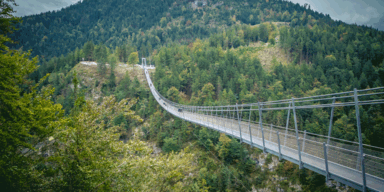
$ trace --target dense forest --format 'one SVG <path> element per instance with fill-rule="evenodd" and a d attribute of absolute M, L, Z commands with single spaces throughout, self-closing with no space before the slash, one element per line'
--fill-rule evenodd
<path fill-rule="evenodd" d="M 88 40 L 98 44 L 102 43 L 110 47 L 120 46 L 129 43 L 141 50 L 140 55 L 148 56 L 153 49 L 172 42 L 190 43 L 197 38 L 206 38 L 213 34 L 237 23 L 253 25 L 268 21 L 274 21 L 291 22 L 291 25 L 321 25 L 325 23 L 332 26 L 343 25 L 342 23 L 332 21 L 329 16 L 311 10 L 310 6 L 303 7 L 298 4 L 280 0 L 268 0 L 230 1 L 208 0 L 207 5 L 195 10 L 191 8 L 190 0 L 172 0 L 156 1 L 144 0 L 140 1 L 120 0 L 111 0 L 107 2 L 100 0 L 84 0 L 59 11 L 48 12 L 24 17 L 23 23 L 18 26 L 19 30 L 10 37 L 19 43 L 11 47 L 27 50 L 32 49 L 32 55 L 48 59 L 68 53 L 82 47 Z"/>
<path fill-rule="evenodd" d="M 381 31 L 371 37 L 360 40 L 351 39 L 350 41 L 361 42 L 361 46 L 356 46 L 345 39 L 345 44 L 336 39 L 325 40 L 329 34 L 320 32 L 330 30 L 328 26 L 324 29 L 317 27 L 310 29 L 303 27 L 290 28 L 282 27 L 278 30 L 273 25 L 263 24 L 258 27 L 250 27 L 246 25 L 232 27 L 224 34 L 215 35 L 204 41 L 199 40 L 188 46 L 179 45 L 160 49 L 159 53 L 155 58 L 156 67 L 155 81 L 158 88 L 163 95 L 167 95 L 169 89 L 173 87 L 186 94 L 190 99 L 188 104 L 197 105 L 215 105 L 242 103 L 249 103 L 259 101 L 267 101 L 337 92 L 348 91 L 354 88 L 363 89 L 383 86 L 383 52 L 374 50 L 384 48 L 379 44 L 383 42 Z M 250 54 L 255 48 L 244 46 L 247 39 L 256 39 L 267 40 L 269 34 L 280 34 L 279 46 L 285 51 L 291 53 L 292 63 L 285 65 L 277 62 L 273 63 L 271 71 L 264 70 L 259 61 Z M 308 126 L 307 130 L 314 133 L 325 133 L 329 116 L 322 111 L 317 112 L 300 121 L 303 127 Z M 380 126 L 381 113 L 376 110 L 361 111 L 364 115 L 363 127 L 371 127 Z M 365 136 L 365 142 L 377 146 L 384 147 L 380 139 L 384 135 L 380 129 L 365 129 L 363 132 Z M 357 138 L 356 132 L 352 128 L 353 134 L 340 127 L 335 134 L 342 139 L 353 140 Z M 356 120 L 352 118 L 348 120 L 344 116 L 352 116 L 352 110 L 347 114 L 340 113 L 335 120 L 341 126 L 345 124 L 352 124 Z M 239 48 L 226 50 L 225 39 L 235 39 L 234 42 L 239 42 Z M 299 45 L 303 37 L 312 39 L 304 43 Z M 275 123 L 283 120 L 266 120 Z M 371 46 L 363 49 L 365 43 Z M 277 117 L 281 118 L 285 115 L 277 115 Z M 340 30 L 340 34 L 347 33 Z M 319 123 L 322 119 L 325 123 Z M 232 38 L 230 34 L 235 34 Z"/>
<path fill-rule="evenodd" d="M 253 189 L 277 191 L 337 191 L 336 187 L 328 187 L 323 176 L 306 169 L 302 169 L 288 161 L 279 162 L 271 169 L 267 166 L 276 162 L 276 157 L 241 143 L 236 139 L 173 117 L 161 108 L 156 102 L 142 78 L 142 70 L 136 66 L 142 57 L 146 57 L 156 68 L 152 75 L 155 86 L 162 95 L 175 102 L 190 105 L 223 105 L 239 103 L 250 103 L 322 94 L 384 86 L 384 33 L 375 29 L 333 21 L 329 16 L 311 10 L 309 5 L 302 6 L 285 1 L 277 0 L 220 1 L 208 0 L 205 6 L 200 2 L 197 7 L 192 6 L 193 1 L 177 1 L 84 0 L 61 10 L 23 17 L 23 22 L 9 15 L 12 11 L 11 6 L 0 14 L 9 16 L 1 26 L 0 122 L 1 128 L 0 185 L 9 191 L 249 191 Z M 383 147 L 384 106 L 360 107 L 363 137 L 366 144 Z M 333 137 L 357 142 L 355 111 L 349 108 L 341 108 L 335 111 Z M 299 129 L 325 135 L 328 128 L 329 110 L 298 111 Z M 270 112 L 266 117 L 265 122 L 281 125 L 287 114 L 280 112 Z M 280 54 L 272 55 L 272 59 L 266 62 L 261 59 L 266 50 L 279 50 Z M 83 65 L 82 60 L 98 63 L 94 66 Z M 14 1 L 0 0 L 6 6 Z"/>

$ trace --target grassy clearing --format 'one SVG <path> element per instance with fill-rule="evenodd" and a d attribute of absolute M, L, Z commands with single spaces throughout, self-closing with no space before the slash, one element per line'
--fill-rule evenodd
<path fill-rule="evenodd" d="M 76 71 L 81 87 L 86 87 L 88 91 L 88 96 L 94 99 L 99 98 L 102 94 L 101 90 L 104 84 L 108 84 L 109 78 L 111 73 L 109 65 L 107 66 L 107 70 L 105 75 L 101 75 L 98 73 L 97 66 L 93 65 L 86 65 L 79 63 L 72 69 L 68 75 L 72 75 Z M 115 68 L 116 84 L 118 85 L 123 78 L 127 74 L 132 81 L 137 77 L 140 82 L 146 85 L 146 81 L 144 73 L 142 68 L 136 65 L 135 66 L 131 65 L 124 65 L 123 63 L 119 63 Z M 156 69 L 150 69 L 149 72 L 154 72 Z M 148 89 L 150 87 L 146 86 Z"/>
<path fill-rule="evenodd" d="M 262 65 L 265 70 L 270 71 L 275 64 L 282 63 L 283 65 L 287 65 L 289 62 L 289 58 L 287 54 L 280 48 L 276 45 L 272 46 L 270 46 L 266 47 L 260 51 L 257 52 L 256 55 L 259 59 Z"/>
<path fill-rule="evenodd" d="M 94 80 L 98 80 L 100 83 L 105 83 L 110 75 L 111 72 L 109 67 L 107 65 L 107 71 L 105 75 L 100 75 L 97 70 L 97 66 L 91 65 L 84 65 L 80 63 L 79 62 L 71 71 L 72 74 L 75 70 L 79 76 L 85 83 L 89 81 L 93 81 L 89 83 L 94 83 Z M 116 83 L 118 84 L 127 73 L 131 80 L 135 80 L 134 79 L 136 76 L 140 82 L 144 82 L 146 81 L 145 77 L 143 73 L 143 69 L 135 65 L 136 66 L 130 65 L 123 65 L 121 62 L 115 69 Z M 153 72 L 156 70 L 154 69 L 150 69 L 149 72 Z"/>
<path fill-rule="evenodd" d="M 271 45 L 267 43 L 259 42 L 255 42 L 257 43 L 252 43 L 248 46 L 243 47 L 243 46 L 240 47 L 236 49 L 237 52 L 245 54 L 243 56 L 243 57 L 252 58 L 258 58 L 260 61 L 263 68 L 268 71 L 272 70 L 273 66 L 279 63 L 283 63 L 281 64 L 286 65 L 290 62 L 289 60 L 289 56 L 277 45 Z"/>

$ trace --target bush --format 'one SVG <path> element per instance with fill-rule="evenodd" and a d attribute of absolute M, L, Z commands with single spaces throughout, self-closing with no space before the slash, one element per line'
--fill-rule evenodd
<path fill-rule="evenodd" d="M 164 138 L 164 143 L 163 148 L 162 148 L 164 152 L 168 153 L 172 151 L 177 152 L 175 151 L 179 151 L 180 148 L 178 144 L 177 145 L 177 141 L 172 138 L 166 138 L 165 140 Z"/>
<path fill-rule="evenodd" d="M 276 43 L 274 38 L 270 38 L 268 41 L 271 45 L 275 45 L 275 43 Z"/>
<path fill-rule="evenodd" d="M 265 165 L 268 166 L 272 161 L 272 155 L 270 154 L 268 154 L 265 160 Z"/>

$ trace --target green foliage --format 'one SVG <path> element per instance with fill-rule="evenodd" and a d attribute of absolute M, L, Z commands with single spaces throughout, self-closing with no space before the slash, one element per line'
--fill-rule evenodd
<path fill-rule="evenodd" d="M 164 152 L 168 153 L 174 151 L 172 152 L 176 152 L 179 151 L 180 147 L 176 140 L 175 140 L 172 138 L 168 138 L 164 139 L 164 144 L 162 148 Z"/>
<path fill-rule="evenodd" d="M 106 73 L 106 63 L 108 58 L 107 49 L 105 45 L 101 44 L 101 45 L 96 46 L 94 52 L 95 52 L 94 55 L 96 56 L 94 56 L 97 62 L 98 71 L 101 75 L 105 75 Z"/>
<path fill-rule="evenodd" d="M 42 56 L 40 68 L 35 72 L 37 59 L 28 60 L 29 54 L 18 51 L 9 51 L 3 43 L 0 48 L 4 51 L 1 60 L 1 116 L 2 132 L 0 165 L 2 174 L 1 179 L 8 190 L 30 191 L 32 186 L 39 190 L 76 191 L 106 190 L 131 191 L 247 191 L 253 186 L 264 188 L 271 173 L 267 170 L 263 172 L 254 165 L 250 152 L 236 140 L 207 129 L 194 127 L 162 111 L 148 91 L 136 78 L 132 81 L 127 73 L 120 82 L 116 82 L 114 70 L 118 62 L 137 64 L 140 57 L 150 56 L 156 67 L 154 78 L 156 88 L 174 102 L 196 105 L 223 105 L 282 99 L 350 90 L 355 87 L 362 88 L 383 86 L 384 77 L 383 33 L 376 30 L 332 21 L 329 17 L 285 1 L 240 2 L 226 1 L 214 8 L 190 9 L 187 1 L 109 1 L 94 0 L 80 2 L 63 10 L 25 17 L 21 29 L 11 37 L 23 43 L 13 47 L 33 48 L 33 54 Z M 99 98 L 99 102 L 85 101 L 86 89 L 76 89 L 82 81 L 76 74 L 68 73 L 82 59 L 98 62 L 98 72 L 104 77 L 107 72 L 106 62 L 110 64 L 112 74 L 100 86 L 104 95 L 115 94 L 116 98 L 112 97 Z M 286 162 L 279 165 L 276 173 L 289 179 L 279 183 L 286 190 L 291 190 L 289 183 L 301 183 L 305 191 L 326 191 L 323 177 L 308 171 L 300 171 L 296 165 Z M 383 147 L 382 138 L 383 107 L 363 107 L 361 109 L 364 142 Z M 273 46 L 280 46 L 292 61 L 284 65 L 273 59 L 273 68 L 265 70 L 252 52 L 260 49 L 248 45 L 256 41 L 268 42 Z M 311 111 L 297 111 L 299 129 L 321 134 L 326 133 L 329 111 L 319 109 Z M 332 136 L 353 141 L 356 137 L 354 111 L 346 107 L 336 111 Z M 130 136 L 133 126 L 142 122 L 134 113 L 148 118 L 150 123 L 143 125 L 143 138 L 156 142 L 167 154 L 154 157 L 146 144 Z M 277 125 L 283 125 L 286 114 L 277 111 L 268 113 L 267 121 Z M 41 158 L 32 148 L 39 142 L 46 142 L 45 150 L 56 151 L 48 158 Z M 3 17 L 0 28 L 5 33 L 11 32 L 8 18 Z M 187 145 L 198 146 L 193 156 L 181 148 Z M 39 85 L 31 88 L 24 77 L 32 72 L 30 78 Z M 277 27 L 269 21 L 289 22 L 290 27 Z M 29 149 L 34 158 L 29 158 L 18 153 L 22 149 Z M 51 99 L 62 104 L 68 115 L 64 119 L 60 105 L 54 105 Z M 194 170 L 192 161 L 197 158 L 198 170 Z M 53 73 L 46 81 L 39 81 L 48 73 Z M 127 98 L 140 98 L 127 104 Z M 5 37 L 1 36 L 1 43 L 10 41 Z M 272 155 L 267 156 L 266 165 L 272 160 Z M 256 121 L 258 116 L 252 113 L 251 120 Z M 131 140 L 125 145 L 118 139 Z M 72 82 L 75 90 L 68 88 Z"/>
<path fill-rule="evenodd" d="M 268 30 L 266 25 L 264 24 L 262 24 L 260 25 L 258 31 L 259 29 L 259 39 L 264 42 L 267 42 L 268 40 Z"/>
<path fill-rule="evenodd" d="M 265 164 L 266 166 L 269 165 L 272 161 L 272 155 L 270 154 L 268 154 L 265 160 Z"/>
<path fill-rule="evenodd" d="M 15 13 L 13 6 L 17 6 L 17 3 L 16 5 L 15 0 L 0 0 L 0 8 L 1 6 L 0 15 L 0 35 L 7 35 L 14 32 L 16 28 L 15 29 L 15 25 L 21 21 L 21 19 L 13 16 L 13 13 Z"/>
<path fill-rule="evenodd" d="M 172 100 L 173 101 L 178 102 L 179 100 L 179 92 L 175 87 L 171 87 L 167 92 L 167 94 L 168 98 Z"/>
<path fill-rule="evenodd" d="M 92 41 L 96 44 L 105 43 L 109 48 L 119 46 L 121 50 L 120 61 L 126 62 L 129 53 L 137 50 L 124 49 L 127 44 L 131 44 L 139 50 L 140 57 L 152 55 L 152 51 L 172 42 L 188 44 L 198 38 L 203 39 L 219 32 L 239 22 L 248 25 L 254 25 L 270 21 L 291 22 L 291 26 L 311 26 L 327 24 L 333 26 L 344 25 L 340 22 L 334 22 L 330 17 L 287 1 L 275 1 L 271 3 L 264 1 L 222 1 L 223 5 L 218 1 L 208 2 L 208 6 L 205 6 L 201 9 L 192 9 L 189 1 L 177 1 L 167 0 L 160 2 L 147 0 L 137 1 L 124 1 L 112 0 L 106 1 L 98 0 L 79 2 L 61 10 L 23 17 L 24 22 L 17 27 L 21 29 L 13 35 L 12 39 L 21 43 L 14 48 L 33 49 L 32 56 L 39 55 L 48 59 L 72 52 L 78 47 L 83 46 L 87 41 Z M 236 47 L 243 44 L 241 37 L 234 36 L 223 40 L 223 47 Z M 250 33 L 244 33 L 245 39 L 257 38 L 257 30 Z M 150 6 L 154 9 L 146 9 Z"/>
<path fill-rule="evenodd" d="M 0 136 L 0 184 L 5 191 L 24 191 L 32 188 L 41 181 L 38 175 L 41 174 L 34 167 L 41 157 L 37 155 L 38 145 L 48 140 L 48 137 L 52 135 L 60 123 L 60 119 L 63 114 L 60 104 L 55 104 L 51 101 L 51 97 L 54 91 L 51 87 L 45 87 L 39 92 L 36 88 L 38 85 L 33 86 L 28 84 L 27 75 L 37 69 L 37 58 L 30 59 L 30 52 L 26 52 L 9 50 L 4 44 L 11 41 L 0 33 L 0 46 L 2 49 L 0 55 Z M 5 3 L 1 0 L 1 4 Z"/>
<path fill-rule="evenodd" d="M 108 56 L 108 62 L 110 66 L 111 70 L 111 73 L 114 72 L 115 69 L 117 64 L 118 59 L 117 58 L 114 54 L 112 54 Z"/>
<path fill-rule="evenodd" d="M 371 58 L 360 57 L 355 53 L 353 57 L 342 54 L 343 48 L 336 45 L 325 44 L 319 39 L 311 43 L 305 43 L 312 41 L 305 38 L 305 34 L 310 36 L 314 33 L 320 32 L 320 27 L 310 29 L 299 26 L 292 28 L 281 27 L 279 45 L 288 50 L 293 50 L 292 56 L 299 65 L 293 63 L 286 65 L 274 61 L 272 71 L 266 71 L 262 68 L 258 59 L 249 55 L 246 48 L 241 47 L 224 51 L 226 44 L 219 41 L 221 39 L 237 37 L 244 41 L 254 29 L 243 25 L 237 25 L 221 34 L 211 36 L 208 40 L 197 40 L 188 46 L 176 45 L 160 49 L 159 53 L 153 57 L 157 67 L 155 77 L 156 86 L 162 95 L 167 95 L 164 91 L 173 87 L 185 93 L 190 100 L 169 98 L 174 101 L 188 103 L 192 105 L 220 105 L 240 103 L 247 103 L 259 101 L 275 100 L 345 91 L 350 91 L 353 87 L 360 88 L 366 88 L 374 85 L 381 86 L 381 81 L 377 81 L 379 70 L 374 68 L 373 62 L 376 57 L 382 57 L 380 53 Z M 309 114 L 305 111 L 298 111 L 300 129 L 320 134 L 326 134 L 327 127 L 325 126 L 329 120 L 329 112 L 324 110 L 314 110 Z M 356 125 L 351 111 L 345 108 L 342 112 L 346 117 L 337 116 L 334 120 L 336 126 L 332 136 L 353 141 L 357 138 Z M 383 113 L 381 108 L 375 108 L 376 112 L 371 111 L 372 116 L 367 116 L 367 121 L 362 122 L 368 127 L 374 126 L 374 119 L 379 117 Z M 283 125 L 283 114 L 277 111 L 268 115 L 268 121 L 274 124 Z M 267 37 L 276 32 L 277 28 L 273 31 L 268 30 L 274 25 L 264 24 L 258 27 L 265 28 Z M 370 130 L 363 128 L 365 142 L 370 142 L 374 136 L 370 134 Z M 324 46 L 339 51 L 322 52 Z M 360 63 L 364 58 L 368 60 L 362 69 Z M 355 63 L 357 70 L 352 72 L 353 63 Z M 312 61 L 312 64 L 304 64 L 305 61 Z M 215 88 L 214 83 L 218 85 L 220 92 Z M 364 107 L 362 111 L 369 111 L 368 107 Z M 331 26 L 321 26 L 327 29 Z M 365 73 L 371 74 L 368 78 Z M 171 55 L 176 55 L 172 59 Z M 379 146 L 384 146 L 382 142 Z M 255 114 L 252 119 L 256 118 Z"/>
<path fill-rule="evenodd" d="M 120 82 L 118 86 L 116 87 L 115 94 L 118 100 L 120 100 L 124 98 L 130 97 L 131 96 L 129 92 L 129 91 L 131 88 L 131 81 L 127 73 L 126 73 L 122 80 Z"/>
<path fill-rule="evenodd" d="M 133 52 L 129 55 L 128 59 L 128 63 L 134 65 L 134 64 L 138 64 L 139 63 L 138 52 Z"/>
<path fill-rule="evenodd" d="M 92 61 L 94 58 L 94 45 L 92 41 L 88 41 L 88 42 L 84 44 L 83 49 L 83 54 L 86 60 L 87 59 L 88 61 Z"/>
<path fill-rule="evenodd" d="M 102 104 L 98 105 L 91 101 L 87 101 L 85 105 L 76 107 L 72 112 L 68 118 L 68 124 L 62 126 L 54 135 L 56 145 L 52 146 L 56 154 L 51 159 L 52 169 L 57 170 L 51 178 L 55 184 L 53 188 L 59 191 L 65 191 L 72 190 L 79 191 L 90 190 L 99 187 L 109 190 L 110 181 L 105 182 L 111 175 L 116 173 L 115 169 L 120 165 L 125 163 L 121 156 L 128 157 L 128 146 L 121 142 L 118 142 L 119 136 L 118 131 L 121 127 L 115 125 L 113 121 L 118 115 L 122 113 L 131 120 L 142 121 L 141 118 L 134 114 L 130 109 L 136 101 L 132 100 L 127 105 L 127 100 L 122 100 L 117 104 L 114 97 L 103 98 Z"/>
<path fill-rule="evenodd" d="M 199 142 L 200 146 L 206 149 L 206 150 L 210 150 L 214 145 L 213 141 L 211 141 L 215 139 L 209 134 L 209 130 L 205 128 L 202 128 L 199 132 Z"/>

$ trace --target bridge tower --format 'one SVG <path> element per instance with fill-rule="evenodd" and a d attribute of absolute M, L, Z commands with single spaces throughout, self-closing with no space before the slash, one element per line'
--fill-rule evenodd
<path fill-rule="evenodd" d="M 146 58 L 142 58 L 142 66 L 143 68 L 147 66 L 146 62 Z"/>

